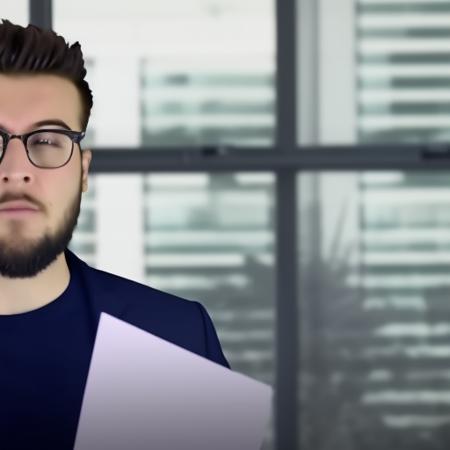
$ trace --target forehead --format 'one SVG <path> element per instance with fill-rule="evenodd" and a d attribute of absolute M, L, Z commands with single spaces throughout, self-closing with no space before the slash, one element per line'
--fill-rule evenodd
<path fill-rule="evenodd" d="M 9 131 L 17 133 L 26 131 L 33 124 L 43 120 L 52 119 L 59 119 L 65 122 L 74 130 L 80 130 L 81 99 L 77 89 L 71 81 L 62 77 L 44 74 L 34 75 L 10 75 L 0 74 L 0 123 L 8 127 Z"/>

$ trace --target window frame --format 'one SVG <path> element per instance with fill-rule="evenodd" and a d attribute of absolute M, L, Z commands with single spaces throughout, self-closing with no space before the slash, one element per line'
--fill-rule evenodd
<path fill-rule="evenodd" d="M 298 195 L 297 175 L 303 172 L 401 170 L 415 171 L 450 170 L 450 144 L 444 143 L 409 145 L 402 144 L 344 145 L 298 145 L 297 128 L 306 140 L 317 141 L 317 107 L 314 100 L 318 90 L 316 71 L 320 48 L 316 40 L 318 27 L 318 8 L 316 0 L 274 0 L 276 27 L 276 138 L 273 146 L 269 148 L 214 147 L 165 149 L 161 148 L 93 148 L 95 156 L 90 167 L 90 173 L 169 173 L 251 171 L 271 172 L 275 178 L 275 195 L 276 275 L 275 279 L 276 343 L 274 416 L 275 420 L 275 449 L 296 450 L 299 443 L 297 428 L 300 415 L 298 406 L 299 378 L 299 304 L 308 301 L 298 297 L 297 280 L 299 253 L 302 249 L 298 247 L 297 201 Z M 29 22 L 51 30 L 53 21 L 52 0 L 29 0 Z M 297 106 L 297 92 L 305 101 L 305 106 Z M 301 76 L 298 83 L 297 70 Z M 299 109 L 302 117 L 297 117 Z"/>

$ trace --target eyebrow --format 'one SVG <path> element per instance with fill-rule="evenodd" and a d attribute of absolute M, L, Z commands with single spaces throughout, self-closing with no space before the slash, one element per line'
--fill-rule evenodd
<path fill-rule="evenodd" d="M 37 122 L 33 124 L 30 128 L 33 129 L 44 126 L 56 126 L 64 128 L 68 130 L 72 129 L 63 121 L 59 119 L 46 119 Z M 0 129 L 5 131 L 9 133 L 10 132 L 4 125 L 0 123 Z"/>

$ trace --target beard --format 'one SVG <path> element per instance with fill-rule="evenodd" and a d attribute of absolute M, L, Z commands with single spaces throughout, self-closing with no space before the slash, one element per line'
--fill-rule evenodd
<path fill-rule="evenodd" d="M 0 238 L 0 275 L 9 278 L 28 278 L 33 277 L 45 269 L 56 260 L 59 255 L 64 251 L 70 242 L 79 217 L 82 193 L 81 181 L 78 193 L 68 206 L 56 230 L 52 235 L 48 231 L 41 237 L 33 241 L 23 237 L 21 232 L 18 233 L 13 229 L 12 233 L 16 235 L 12 238 L 8 236 Z M 16 221 L 12 220 L 13 225 L 7 224 L 11 228 L 15 226 L 22 228 L 22 225 L 26 226 L 29 224 L 21 224 Z M 21 243 L 17 244 L 17 239 L 21 239 Z"/>

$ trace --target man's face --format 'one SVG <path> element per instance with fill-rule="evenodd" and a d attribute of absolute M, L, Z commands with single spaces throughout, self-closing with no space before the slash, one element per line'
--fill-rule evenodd
<path fill-rule="evenodd" d="M 12 278 L 33 277 L 46 268 L 63 252 L 70 242 L 79 215 L 82 192 L 87 191 L 87 178 L 91 155 L 90 151 L 84 151 L 81 159 L 79 147 L 75 143 L 72 156 L 67 165 L 54 169 L 44 169 L 36 167 L 29 161 L 22 142 L 18 139 L 12 139 L 9 143 L 0 166 L 0 209 L 6 201 L 21 200 L 29 201 L 39 209 L 36 213 L 13 216 L 0 212 L 0 276 Z M 66 79 L 51 75 L 30 75 L 22 76 L 0 74 L 0 129 L 12 134 L 20 134 L 43 128 L 64 128 L 56 125 L 35 125 L 43 121 L 62 121 L 72 130 L 81 131 L 81 102 L 79 94 L 73 83 Z"/>

